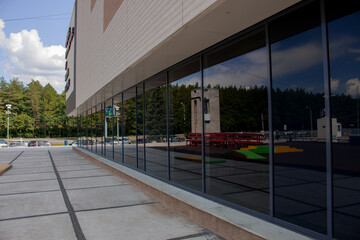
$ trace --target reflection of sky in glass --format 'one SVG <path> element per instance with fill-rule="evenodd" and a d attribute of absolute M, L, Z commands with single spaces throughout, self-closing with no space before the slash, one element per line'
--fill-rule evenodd
<path fill-rule="evenodd" d="M 257 86 L 266 86 L 268 81 L 267 74 L 267 70 L 266 53 L 265 48 L 259 49 L 226 61 L 211 67 L 204 70 L 204 77 L 206 80 L 206 85 L 210 84 L 212 87 L 218 84 L 223 87 L 230 86 L 242 87 L 247 88 Z"/>
<path fill-rule="evenodd" d="M 224 86 L 251 87 L 258 86 L 262 86 L 267 84 L 266 57 L 265 47 L 226 61 L 211 67 L 204 70 L 204 77 L 206 80 L 206 85 L 210 84 L 212 87 L 216 85 Z M 197 83 L 200 87 L 200 80 L 201 76 L 199 72 L 185 77 L 180 80 L 171 83 L 171 85 L 194 85 Z"/>
<path fill-rule="evenodd" d="M 307 92 L 320 93 L 324 91 L 323 79 L 321 34 L 320 27 L 315 28 L 294 36 L 272 44 L 271 48 L 272 60 L 272 66 L 273 88 L 288 89 L 292 89 L 301 88 L 306 90 Z"/>
<path fill-rule="evenodd" d="M 184 85 L 186 86 L 190 85 L 194 85 L 198 84 L 199 88 L 201 86 L 200 81 L 201 77 L 200 72 L 196 72 L 198 73 L 194 73 L 183 78 L 178 80 L 171 83 L 170 84 L 171 86 L 180 85 L 178 86 Z"/>
<path fill-rule="evenodd" d="M 360 93 L 360 28 L 358 24 L 360 23 L 360 13 L 358 12 L 343 18 L 333 21 L 329 23 L 330 62 L 331 82 L 332 93 L 345 94 L 355 97 Z"/>

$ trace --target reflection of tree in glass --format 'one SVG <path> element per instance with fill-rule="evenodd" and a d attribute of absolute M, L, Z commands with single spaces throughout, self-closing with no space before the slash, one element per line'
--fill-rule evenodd
<path fill-rule="evenodd" d="M 124 116 L 125 134 L 126 136 L 133 135 L 137 134 L 136 133 L 136 123 L 135 98 L 133 98 L 124 102 Z"/>
<path fill-rule="evenodd" d="M 172 84 L 170 87 L 170 130 L 171 134 L 180 134 L 187 133 L 191 131 L 191 91 L 199 88 L 198 84 L 194 85 L 186 85 L 182 84 L 180 85 L 176 84 L 176 85 Z"/>
<path fill-rule="evenodd" d="M 242 132 L 240 131 L 249 132 L 253 131 L 256 132 L 262 130 L 262 124 L 261 115 L 263 114 L 265 122 L 267 122 L 268 107 L 267 98 L 267 88 L 262 86 L 260 87 L 257 86 L 248 88 L 231 86 L 227 87 L 220 87 L 220 107 L 221 129 L 222 132 Z M 267 128 L 267 124 L 265 124 L 265 129 Z"/>
<path fill-rule="evenodd" d="M 161 141 L 161 135 L 166 135 L 166 128 L 167 124 L 166 117 L 166 100 L 165 102 L 166 96 L 165 87 L 161 87 L 152 90 L 146 94 L 146 123 L 145 121 L 146 129 L 146 135 L 154 136 L 158 137 L 157 141 Z"/>

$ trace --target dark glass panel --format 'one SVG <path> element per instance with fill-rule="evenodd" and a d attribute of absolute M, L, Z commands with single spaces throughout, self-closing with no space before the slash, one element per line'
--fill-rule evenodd
<path fill-rule="evenodd" d="M 204 98 L 200 99 L 200 91 L 195 90 L 191 93 L 193 113 L 201 111 L 201 105 L 204 105 L 206 180 L 206 193 L 236 204 L 265 213 L 269 213 L 269 150 L 267 137 L 268 133 L 268 99 L 267 88 L 269 80 L 267 76 L 267 57 L 265 45 L 265 29 L 259 29 L 209 53 L 204 55 Z M 196 124 L 199 114 L 192 114 L 192 133 L 202 132 Z M 193 147 L 199 147 L 198 139 L 199 135 L 193 134 L 189 139 L 189 144 Z"/>
<path fill-rule="evenodd" d="M 145 106 L 145 130 L 146 152 L 146 171 L 151 174 L 168 180 L 168 159 L 167 144 L 166 140 L 167 136 L 167 127 L 166 104 L 166 75 L 162 74 L 145 83 Z"/>
<path fill-rule="evenodd" d="M 90 130 L 90 151 L 95 152 L 94 141 L 94 116 L 93 109 L 91 109 L 90 112 L 90 126 L 89 124 Z"/>
<path fill-rule="evenodd" d="M 332 126 L 333 169 L 334 219 L 334 236 L 338 239 L 358 239 L 360 235 L 360 141 L 360 107 L 359 109 L 360 82 L 360 5 L 359 1 L 326 1 L 327 16 L 329 20 L 328 26 L 329 40 L 330 69 L 331 85 L 331 104 Z"/>
<path fill-rule="evenodd" d="M 122 139 L 123 139 L 122 135 L 123 131 L 122 124 L 122 94 L 120 94 L 114 97 L 114 106 L 115 110 L 114 121 L 114 161 L 121 163 L 123 162 L 123 147 L 122 143 L 123 143 Z"/>
<path fill-rule="evenodd" d="M 123 113 L 124 115 L 123 119 L 124 133 L 123 139 L 124 159 L 125 164 L 132 165 L 130 166 L 136 167 L 137 163 L 136 154 L 136 88 L 134 87 L 127 90 L 123 93 L 124 98 Z"/>
<path fill-rule="evenodd" d="M 104 136 L 104 121 L 105 117 L 104 108 L 104 104 L 101 104 L 101 109 L 99 113 L 100 128 L 101 132 L 100 133 L 100 154 L 102 155 L 106 154 L 105 153 L 104 149 L 105 151 Z"/>
<path fill-rule="evenodd" d="M 144 123 L 143 112 L 144 114 L 143 107 L 144 103 L 143 90 L 143 84 L 141 84 L 137 86 L 137 97 L 136 108 L 137 114 L 136 112 L 137 129 L 136 142 L 137 146 L 138 160 L 138 168 L 143 169 L 144 169 L 144 151 L 145 147 L 144 142 Z"/>
<path fill-rule="evenodd" d="M 325 134 L 328 129 L 325 124 L 325 109 L 322 53 L 322 43 L 320 23 L 320 3 L 316 1 L 269 23 L 271 47 L 272 81 L 273 120 L 274 140 L 274 213 L 275 217 L 324 234 L 326 233 L 326 151 Z M 323 124 L 319 129 L 318 124 Z"/>
<path fill-rule="evenodd" d="M 108 100 L 105 104 L 105 120 L 104 124 L 105 132 L 104 130 L 105 136 L 104 140 L 105 148 L 105 156 L 110 159 L 113 159 L 113 147 L 114 143 L 113 132 L 113 119 L 114 113 L 112 104 L 112 100 Z"/>
<path fill-rule="evenodd" d="M 186 140 L 191 132 L 191 120 L 192 122 L 191 107 L 192 91 L 196 90 L 201 93 L 200 85 L 201 87 L 200 61 L 199 56 L 177 67 L 169 72 L 169 100 L 170 98 L 169 109 L 170 111 L 169 118 L 170 162 L 170 179 L 173 181 L 181 184 L 201 191 L 202 185 L 202 176 L 201 145 L 195 146 L 191 146 L 187 144 Z M 199 121 L 200 127 L 201 125 L 201 121 Z"/>
<path fill-rule="evenodd" d="M 98 129 L 100 128 L 98 127 L 102 127 L 99 124 L 99 116 L 98 107 L 95 107 L 95 112 L 93 113 L 94 117 L 93 115 L 94 127 L 94 152 L 97 153 L 98 153 L 98 146 L 100 141 L 99 138 L 99 133 L 102 131 Z"/>

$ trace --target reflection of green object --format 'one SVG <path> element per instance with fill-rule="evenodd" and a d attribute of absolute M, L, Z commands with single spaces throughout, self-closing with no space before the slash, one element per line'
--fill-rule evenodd
<path fill-rule="evenodd" d="M 269 146 L 249 146 L 246 148 L 241 148 L 240 150 L 236 150 L 225 153 L 224 155 L 234 157 L 252 159 L 266 159 L 266 158 L 258 154 L 268 154 L 269 152 Z M 275 146 L 275 153 L 282 153 L 299 152 L 303 152 L 303 149 L 292 148 L 288 146 Z"/>
<path fill-rule="evenodd" d="M 188 161 L 197 162 L 201 163 L 201 156 L 178 156 L 174 158 L 176 159 Z M 208 164 L 220 163 L 224 163 L 226 162 L 225 160 L 213 158 L 205 157 L 205 162 Z"/>
<path fill-rule="evenodd" d="M 105 116 L 110 117 L 114 116 L 113 115 L 113 109 L 111 108 L 105 108 Z"/>

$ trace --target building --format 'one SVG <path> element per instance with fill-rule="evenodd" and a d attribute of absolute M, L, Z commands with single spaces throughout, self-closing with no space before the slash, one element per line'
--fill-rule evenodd
<path fill-rule="evenodd" d="M 289 0 L 197 0 L 150 0 L 146 1 L 114 0 L 76 0 L 67 38 L 66 82 L 67 114 L 78 117 L 78 136 L 80 147 L 151 176 L 233 208 L 308 236 L 321 239 L 357 239 L 360 235 L 360 161 L 359 128 L 360 62 L 360 7 L 358 1 L 312 0 L 307 1 Z M 212 106 L 206 99 L 206 89 L 217 89 L 219 107 L 215 107 L 219 113 L 211 116 Z M 334 117 L 341 123 L 342 133 L 333 139 L 331 131 Z M 322 131 L 326 139 L 318 139 L 316 119 L 326 118 Z M 192 119 L 199 110 L 204 117 L 195 117 L 204 127 L 192 129 Z M 220 130 L 207 130 L 204 126 L 216 117 Z M 114 140 L 118 138 L 130 138 L 131 144 Z M 195 100 L 200 107 L 194 107 Z"/>

